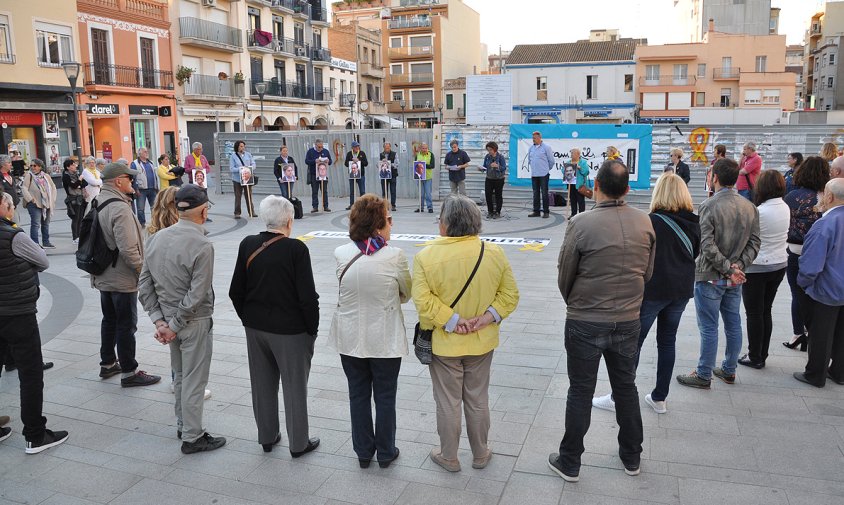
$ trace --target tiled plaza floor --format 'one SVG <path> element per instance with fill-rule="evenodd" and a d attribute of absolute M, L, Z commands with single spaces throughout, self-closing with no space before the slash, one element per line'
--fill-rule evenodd
<path fill-rule="evenodd" d="M 346 381 L 337 354 L 325 346 L 337 290 L 332 251 L 343 239 L 308 240 L 321 299 L 321 327 L 310 380 L 309 403 L 311 434 L 323 440 L 317 451 L 293 462 L 284 443 L 269 455 L 261 451 L 253 418 L 244 332 L 226 295 L 239 240 L 261 229 L 258 220 L 232 220 L 231 195 L 217 196 L 208 228 L 216 247 L 214 345 L 210 384 L 213 396 L 204 407 L 208 432 L 229 438 L 225 448 L 208 454 L 182 455 L 176 435 L 172 393 L 166 380 L 150 388 L 120 389 L 119 378 L 98 379 L 100 309 L 98 295 L 74 263 L 67 219 L 58 219 L 51 227 L 58 249 L 50 252 L 51 268 L 41 276 L 43 288 L 39 307 L 45 358 L 57 365 L 45 373 L 45 410 L 50 428 L 71 431 L 67 443 L 36 456 L 25 456 L 20 422 L 17 373 L 4 373 L 0 383 L 0 414 L 12 415 L 15 434 L 0 445 L 0 504 L 19 503 L 66 505 L 99 503 L 122 504 L 496 504 L 744 504 L 841 505 L 844 501 L 844 387 L 830 383 L 821 391 L 797 382 L 790 375 L 804 366 L 806 355 L 779 345 L 790 335 L 788 286 L 784 281 L 775 306 L 775 329 L 768 366 L 762 370 L 739 369 L 735 386 L 714 382 L 710 392 L 672 386 L 666 415 L 657 415 L 641 401 L 645 433 L 642 475 L 627 477 L 617 456 L 617 427 L 612 413 L 594 410 L 579 484 L 566 484 L 546 467 L 547 455 L 555 450 L 563 433 L 565 400 L 568 384 L 562 334 L 566 311 L 556 285 L 556 258 L 566 227 L 567 210 L 556 208 L 550 220 L 528 218 L 525 209 L 509 209 L 510 219 L 483 222 L 486 235 L 552 239 L 544 252 L 504 245 L 522 293 L 518 309 L 502 326 L 501 346 L 495 352 L 490 390 L 492 462 L 485 470 L 473 470 L 465 437 L 462 441 L 462 472 L 449 475 L 427 457 L 437 442 L 434 405 L 427 369 L 410 356 L 403 361 L 398 393 L 398 442 L 402 455 L 390 469 L 359 469 L 351 444 Z M 138 360 L 146 371 L 169 377 L 169 352 L 152 338 L 152 323 L 139 308 Z M 698 357 L 698 336 L 692 302 L 682 319 L 675 373 L 690 371 Z M 295 236 L 318 230 L 346 230 L 345 200 L 333 200 L 334 213 L 307 216 L 295 224 Z M 405 201 L 394 215 L 394 233 L 437 233 L 434 215 L 412 213 L 413 202 Z M 641 398 L 653 388 L 656 349 L 653 333 L 644 346 L 638 381 Z M 404 306 L 409 339 L 416 314 L 412 302 Z M 393 242 L 412 256 L 422 245 L 414 242 Z M 597 394 L 610 391 L 602 365 Z"/>

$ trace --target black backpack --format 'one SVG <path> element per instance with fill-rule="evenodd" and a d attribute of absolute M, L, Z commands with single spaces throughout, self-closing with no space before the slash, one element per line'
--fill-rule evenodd
<path fill-rule="evenodd" d="M 79 245 L 76 255 L 76 263 L 78 268 L 96 276 L 102 274 L 109 266 L 115 267 L 118 257 L 118 250 L 109 248 L 106 243 L 98 219 L 98 213 L 111 203 L 121 201 L 114 198 L 105 201 L 101 204 L 93 200 L 89 211 L 81 221 L 79 233 Z"/>

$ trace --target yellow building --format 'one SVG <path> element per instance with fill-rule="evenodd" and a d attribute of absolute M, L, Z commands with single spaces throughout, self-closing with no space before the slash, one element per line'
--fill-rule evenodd
<path fill-rule="evenodd" d="M 23 1 L 7 1 L 0 3 L 0 153 L 7 153 L 14 148 L 28 161 L 36 157 L 43 159 L 54 173 L 60 170 L 61 162 L 73 153 L 73 132 L 74 122 L 69 81 L 61 63 L 80 62 L 76 1 L 27 0 Z M 77 85 L 81 88 L 82 83 L 80 75 Z"/>

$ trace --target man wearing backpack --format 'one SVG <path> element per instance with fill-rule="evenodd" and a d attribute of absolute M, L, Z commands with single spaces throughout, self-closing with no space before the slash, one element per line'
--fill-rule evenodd
<path fill-rule="evenodd" d="M 160 376 L 149 375 L 139 370 L 135 357 L 136 344 L 135 337 L 137 318 L 138 281 L 143 262 L 143 251 L 141 227 L 131 208 L 131 196 L 134 192 L 132 184 L 138 172 L 121 163 L 110 163 L 104 169 L 101 176 L 103 181 L 102 189 L 95 201 L 98 208 L 98 225 L 106 245 L 111 250 L 117 250 L 117 257 L 102 273 L 91 276 L 93 288 L 99 290 L 103 317 L 101 327 L 101 349 L 100 376 L 104 379 L 121 373 L 121 387 L 131 387 L 152 385 L 160 381 Z M 118 200 L 107 205 L 110 200 Z"/>

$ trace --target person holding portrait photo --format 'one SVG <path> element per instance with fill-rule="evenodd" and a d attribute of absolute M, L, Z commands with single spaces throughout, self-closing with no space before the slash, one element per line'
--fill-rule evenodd
<path fill-rule="evenodd" d="M 281 195 L 289 200 L 292 195 L 293 186 L 298 177 L 298 169 L 292 156 L 289 155 L 289 148 L 285 144 L 280 149 L 280 156 L 275 159 L 273 167 L 273 173 L 280 187 Z M 287 175 L 288 168 L 292 173 L 292 177 Z"/>
<path fill-rule="evenodd" d="M 427 143 L 422 143 L 414 159 L 414 179 L 423 181 L 421 185 L 422 194 L 420 207 L 413 212 L 423 212 L 423 206 L 422 201 L 427 207 L 429 213 L 433 213 L 432 192 L 432 182 L 433 170 L 435 167 L 435 156 L 429 149 Z M 423 162 L 425 166 L 420 168 L 420 162 Z"/>
<path fill-rule="evenodd" d="M 207 190 L 207 182 L 206 171 L 200 168 L 194 169 L 193 176 L 195 185 Z"/>
<path fill-rule="evenodd" d="M 311 213 L 317 213 L 319 210 L 319 194 L 322 190 L 322 198 L 323 208 L 326 213 L 331 211 L 328 205 L 328 197 L 326 192 L 328 175 L 328 168 L 332 163 L 331 155 L 329 150 L 325 148 L 321 139 L 317 139 L 313 147 L 309 149 L 306 155 L 305 163 L 308 168 L 307 179 L 307 184 L 311 185 L 312 191 L 312 209 Z"/>
<path fill-rule="evenodd" d="M 397 179 L 399 172 L 396 158 L 396 154 L 392 149 L 391 143 L 387 142 L 384 145 L 384 149 L 379 156 L 379 160 L 388 162 L 390 167 L 391 177 L 387 178 L 381 176 L 382 182 L 382 197 L 386 198 L 386 192 L 389 188 L 390 197 L 391 211 L 396 212 L 396 193 Z"/>
<path fill-rule="evenodd" d="M 357 182 L 358 189 L 361 196 L 365 193 L 365 169 L 368 165 L 368 161 L 365 153 L 361 150 L 359 142 L 353 141 L 351 150 L 346 155 L 345 164 L 349 169 L 349 173 L 350 203 L 346 210 L 351 210 L 352 205 L 354 204 L 355 196 L 354 190 L 355 182 Z"/>
<path fill-rule="evenodd" d="M 241 211 L 241 196 L 246 199 L 248 217 L 257 217 L 254 209 L 252 195 L 252 187 L 254 184 L 252 170 L 255 165 L 254 158 L 246 149 L 246 144 L 244 140 L 239 140 L 234 143 L 234 150 L 230 158 L 230 169 L 235 198 L 234 215 L 235 219 L 240 219 Z M 244 177 L 244 168 L 249 173 Z"/>

